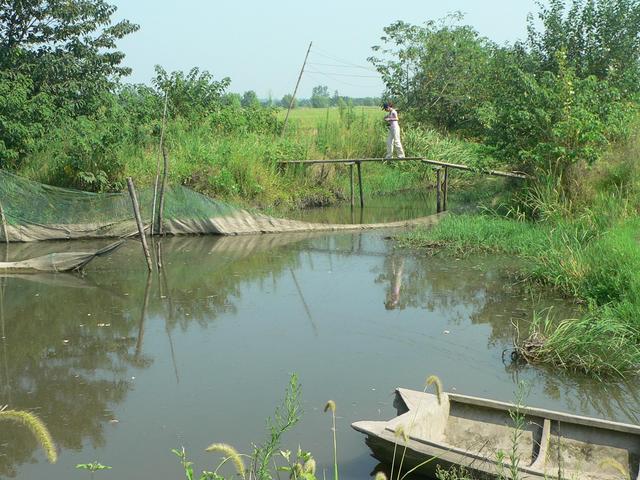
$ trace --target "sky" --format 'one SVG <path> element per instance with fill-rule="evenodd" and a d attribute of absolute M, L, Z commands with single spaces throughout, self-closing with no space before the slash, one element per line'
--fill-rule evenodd
<path fill-rule="evenodd" d="M 319 1 L 297 0 L 183 0 L 179 2 L 164 0 L 108 0 L 119 8 L 113 20 L 125 18 L 141 26 L 139 31 L 119 41 L 118 48 L 126 54 L 124 64 L 134 69 L 127 81 L 137 83 L 150 83 L 156 63 L 169 71 L 180 70 L 187 71 L 194 67 L 209 71 L 215 78 L 230 77 L 232 81 L 230 90 L 239 93 L 254 89 L 260 98 L 280 99 L 285 94 L 293 91 L 306 52 L 311 40 L 313 45 L 297 97 L 310 97 L 313 86 L 327 85 L 332 94 L 336 89 L 343 95 L 359 97 L 381 95 L 383 84 L 366 59 L 372 54 L 371 46 L 378 44 L 384 27 L 399 19 L 414 24 L 440 18 L 453 11 L 465 12 L 465 23 L 473 26 L 483 35 L 500 44 L 524 38 L 526 34 L 526 18 L 528 13 L 538 11 L 534 0 L 325 0 Z"/>

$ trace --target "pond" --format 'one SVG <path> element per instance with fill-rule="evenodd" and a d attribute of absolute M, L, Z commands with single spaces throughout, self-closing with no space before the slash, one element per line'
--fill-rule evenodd
<path fill-rule="evenodd" d="M 377 463 L 370 455 L 363 438 L 349 427 L 354 420 L 389 418 L 394 415 L 392 391 L 397 385 L 420 390 L 427 375 L 439 374 L 447 390 L 512 402 L 518 380 L 529 384 L 528 405 L 636 423 L 640 387 L 621 383 L 606 386 L 589 379 L 529 367 L 516 369 L 502 358 L 513 337 L 512 321 L 527 323 L 534 311 L 552 306 L 559 316 L 575 314 L 574 306 L 550 292 L 529 292 L 512 282 L 508 272 L 518 266 L 512 259 L 493 256 L 459 259 L 394 249 L 386 231 L 361 233 L 168 238 L 153 247 L 162 251 L 165 269 L 148 277 L 138 242 L 130 241 L 110 256 L 90 263 L 84 276 L 62 274 L 3 277 L 1 283 L 0 404 L 36 412 L 49 427 L 60 452 L 58 464 L 48 465 L 32 437 L 22 427 L 4 422 L 0 431 L 0 474 L 3 478 L 63 480 L 89 478 L 74 465 L 96 460 L 114 468 L 95 477 L 150 480 L 182 478 L 179 463 L 170 450 L 184 445 L 198 471 L 216 466 L 218 458 L 203 451 L 211 442 L 226 442 L 247 453 L 265 438 L 265 420 L 280 402 L 291 373 L 297 373 L 302 384 L 304 419 L 285 439 L 286 448 L 310 450 L 331 479 L 332 446 L 331 417 L 321 410 L 329 398 L 337 403 L 338 453 L 342 479 L 365 479 Z M 9 258 L 23 258 L 40 252 L 91 249 L 108 241 L 9 245 Z"/>

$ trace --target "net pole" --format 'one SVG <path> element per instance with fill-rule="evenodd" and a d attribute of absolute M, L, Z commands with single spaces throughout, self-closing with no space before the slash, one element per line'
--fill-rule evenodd
<path fill-rule="evenodd" d="M 310 42 L 308 49 L 306 53 L 305 58 L 298 77 L 297 82 L 292 95 L 288 109 L 286 114 L 281 133 L 281 136 L 284 136 L 287 127 L 289 116 L 294 104 L 298 88 L 303 75 L 304 71 L 310 51 L 312 47 L 312 42 Z"/>
<path fill-rule="evenodd" d="M 161 185 L 160 190 L 159 198 L 158 219 L 158 230 L 160 235 L 164 235 L 163 222 L 164 203 L 168 169 L 168 155 L 166 150 L 163 145 L 162 151 L 163 161 L 163 176 Z"/>
<path fill-rule="evenodd" d="M 146 239 L 144 228 L 141 217 L 140 212 L 139 205 L 135 189 L 132 178 L 128 176 L 127 181 L 128 187 L 132 202 L 134 213 L 135 220 L 137 225 L 144 253 L 149 271 L 153 270 L 151 257 Z"/>
<path fill-rule="evenodd" d="M 153 196 L 152 210 L 151 231 L 150 233 L 153 237 L 155 230 L 156 208 L 160 174 L 160 165 L 161 157 L 164 146 L 164 136 L 166 123 L 166 119 L 168 100 L 168 94 L 169 93 L 165 92 L 164 106 L 163 111 L 162 125 L 161 130 L 159 151 L 156 168 L 156 174 L 155 178 Z"/>

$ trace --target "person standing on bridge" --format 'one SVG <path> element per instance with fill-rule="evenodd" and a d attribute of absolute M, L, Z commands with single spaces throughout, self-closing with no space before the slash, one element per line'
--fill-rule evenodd
<path fill-rule="evenodd" d="M 397 158 L 405 158 L 404 152 L 400 138 L 400 131 L 398 114 L 394 107 L 393 103 L 389 101 L 383 104 L 383 109 L 388 112 L 384 119 L 387 123 L 389 128 L 389 132 L 387 140 L 387 149 L 385 158 L 390 160 L 393 156 L 394 146 L 397 151 Z"/>

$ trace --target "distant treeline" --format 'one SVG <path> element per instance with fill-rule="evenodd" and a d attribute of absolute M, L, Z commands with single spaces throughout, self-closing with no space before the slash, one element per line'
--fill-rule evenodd
<path fill-rule="evenodd" d="M 314 87 L 310 98 L 296 98 L 292 104 L 291 104 L 292 94 L 287 94 L 278 100 L 271 97 L 264 99 L 259 99 L 255 91 L 251 90 L 244 92 L 244 94 L 234 93 L 228 93 L 224 95 L 224 102 L 229 105 L 234 105 L 240 107 L 248 107 L 255 106 L 259 104 L 265 107 L 278 107 L 287 108 L 291 105 L 294 109 L 298 107 L 317 108 L 338 107 L 353 106 L 379 106 L 383 100 L 379 97 L 353 97 L 342 95 L 336 89 L 331 95 L 327 86 L 321 85 Z"/>

